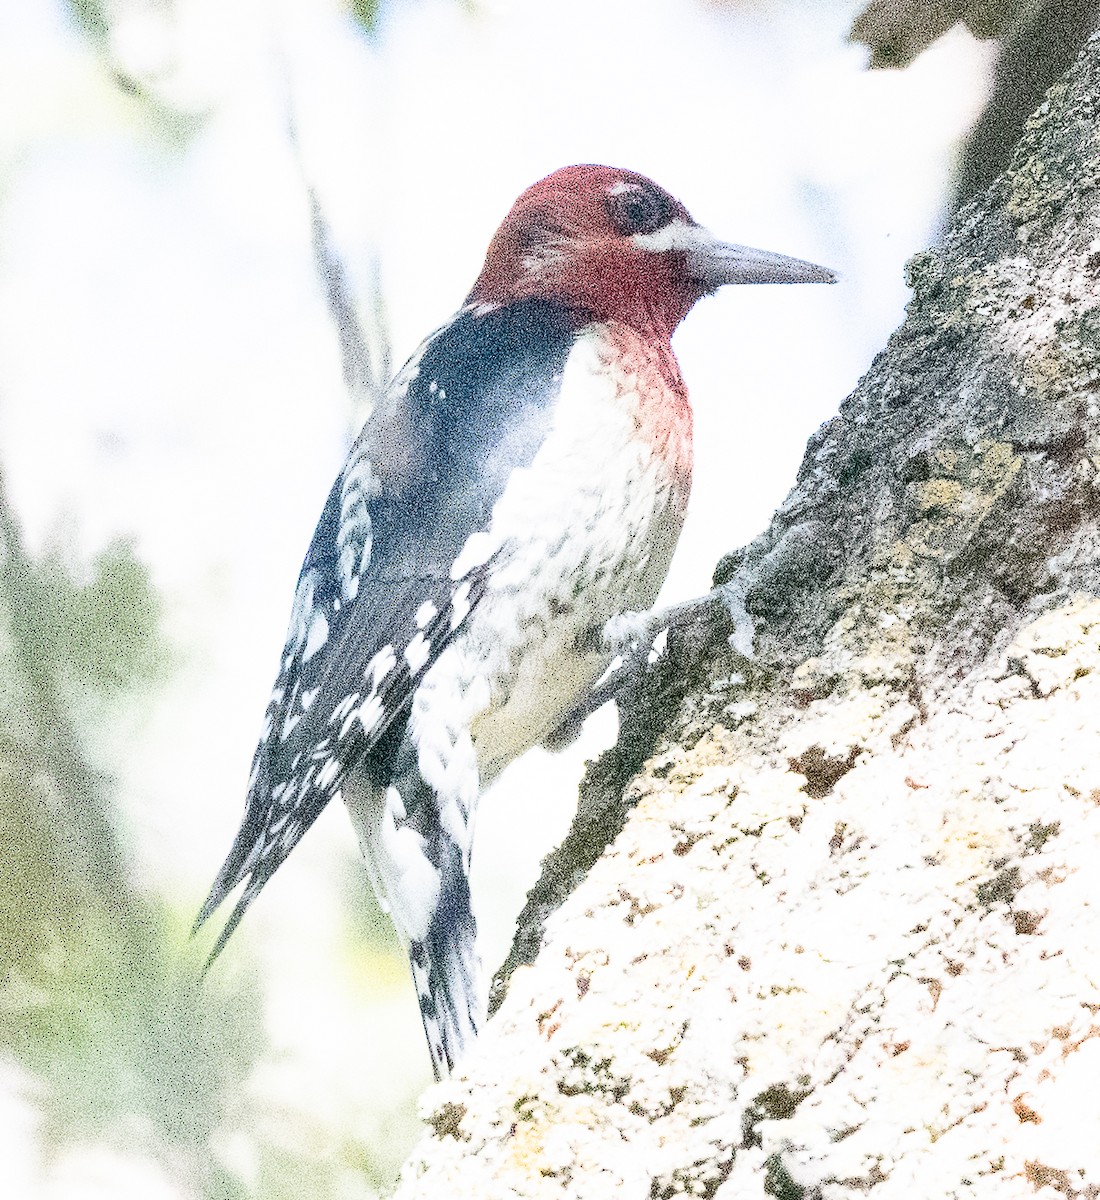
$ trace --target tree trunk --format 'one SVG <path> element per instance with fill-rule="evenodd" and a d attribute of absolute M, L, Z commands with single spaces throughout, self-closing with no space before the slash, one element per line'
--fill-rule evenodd
<path fill-rule="evenodd" d="M 1100 837 L 1100 156 L 1097 131 L 1100 42 L 1096 38 L 1028 125 L 1009 171 L 962 213 L 944 245 L 912 260 L 909 316 L 839 413 L 811 439 L 797 483 L 764 535 L 719 566 L 732 610 L 748 612 L 754 632 L 719 611 L 678 632 L 626 725 L 623 743 L 589 771 L 579 824 L 530 898 L 514 959 L 538 958 L 520 969 L 460 1076 L 428 1093 L 428 1131 L 406 1167 L 399 1198 L 432 1197 L 847 1197 L 1100 1196 L 1100 902 L 1093 893 Z"/>

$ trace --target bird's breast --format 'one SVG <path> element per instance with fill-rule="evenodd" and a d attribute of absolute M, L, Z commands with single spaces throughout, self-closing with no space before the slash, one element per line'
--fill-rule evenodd
<path fill-rule="evenodd" d="M 566 362 L 550 429 L 529 467 L 514 470 L 468 563 L 490 562 L 489 588 L 458 637 L 425 678 L 422 701 L 430 705 L 433 691 L 445 690 L 466 711 L 483 784 L 511 760 L 550 734 L 606 669 L 611 656 L 602 639 L 604 625 L 614 615 L 651 606 L 667 572 L 685 515 L 691 472 L 691 417 L 686 394 L 670 348 L 651 345 L 625 327 L 600 323 L 582 330 Z"/>

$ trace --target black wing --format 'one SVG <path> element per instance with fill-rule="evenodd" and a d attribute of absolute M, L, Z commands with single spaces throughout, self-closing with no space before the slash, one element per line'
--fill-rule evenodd
<path fill-rule="evenodd" d="M 585 314 L 533 299 L 484 313 L 466 310 L 426 341 L 392 385 L 389 397 L 369 419 L 331 491 L 300 572 L 286 645 L 253 761 L 242 826 L 195 923 L 197 929 L 242 881 L 246 885 L 208 960 L 217 956 L 251 902 L 335 794 L 349 771 L 364 763 L 389 732 L 394 737 L 404 726 L 414 688 L 480 601 L 488 566 L 475 567 L 459 580 L 451 580 L 451 568 L 471 534 L 484 530 L 513 470 L 529 465 L 549 430 L 564 363 Z"/>

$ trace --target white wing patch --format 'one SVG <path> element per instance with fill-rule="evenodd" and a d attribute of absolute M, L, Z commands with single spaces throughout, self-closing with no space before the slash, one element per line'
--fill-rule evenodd
<path fill-rule="evenodd" d="M 329 628 L 328 622 L 323 612 L 315 612 L 309 625 L 307 637 L 303 654 L 303 662 L 307 661 L 322 649 L 328 640 Z"/>
<path fill-rule="evenodd" d="M 340 770 L 340 762 L 336 757 L 330 756 L 325 761 L 317 777 L 317 784 L 323 789 L 327 789 L 335 779 Z"/>
<path fill-rule="evenodd" d="M 417 749 L 417 764 L 420 776 L 436 795 L 438 819 L 468 865 L 472 838 L 471 823 L 480 788 L 480 773 L 471 731 L 472 718 L 490 703 L 490 685 L 478 668 L 482 666 L 453 644 L 442 654 L 414 694 L 409 725 L 412 740 Z"/>
<path fill-rule="evenodd" d="M 347 736 L 361 715 L 361 708 L 353 708 L 343 719 L 337 736 L 339 741 L 343 741 Z M 336 719 L 335 715 L 330 721 L 330 724 L 335 724 Z"/>
<path fill-rule="evenodd" d="M 396 656 L 392 646 L 388 645 L 380 650 L 370 661 L 367 666 L 367 674 L 371 677 L 372 690 L 377 691 L 381 683 L 396 664 Z"/>
<path fill-rule="evenodd" d="M 450 569 L 450 577 L 454 582 L 465 578 L 471 570 L 487 562 L 496 548 L 496 542 L 487 531 L 477 531 L 469 536 Z"/>
<path fill-rule="evenodd" d="M 450 627 L 452 631 L 458 628 L 469 614 L 470 608 L 469 599 L 470 587 L 468 582 L 462 582 L 451 595 L 451 606 Z"/>
<path fill-rule="evenodd" d="M 418 632 L 405 649 L 404 655 L 410 671 L 414 675 L 418 673 L 428 661 L 431 645 L 429 641 L 422 632 Z"/>
<path fill-rule="evenodd" d="M 295 711 L 291 708 L 287 713 L 281 732 L 281 740 L 285 742 L 301 719 L 301 713 Z"/>
<path fill-rule="evenodd" d="M 358 703 L 360 699 L 360 692 L 353 692 L 345 696 L 335 708 L 330 719 L 330 723 L 334 723 L 344 718 Z"/>
<path fill-rule="evenodd" d="M 315 572 L 306 570 L 300 578 L 295 592 L 284 653 L 282 668 L 283 673 L 287 672 L 305 642 L 308 629 L 315 615 L 314 601 L 315 595 Z M 280 687 L 278 701 L 283 700 Z"/>
<path fill-rule="evenodd" d="M 358 592 L 360 576 L 370 560 L 373 542 L 373 527 L 368 503 L 381 491 L 381 483 L 363 446 L 357 446 L 352 460 L 346 469 L 341 483 L 339 527 L 337 533 L 337 555 L 342 594 L 345 601 L 353 600 Z"/>
<path fill-rule="evenodd" d="M 369 734 L 376 728 L 384 715 L 384 707 L 380 698 L 376 695 L 372 695 L 358 710 L 358 718 L 365 732 Z"/>
<path fill-rule="evenodd" d="M 406 808 L 397 788 L 390 786 L 386 791 L 381 825 L 374 848 L 377 855 L 375 862 L 383 877 L 392 915 L 401 935 L 408 941 L 421 940 L 426 936 L 439 899 L 441 876 L 425 854 L 424 839 L 406 821 Z"/>

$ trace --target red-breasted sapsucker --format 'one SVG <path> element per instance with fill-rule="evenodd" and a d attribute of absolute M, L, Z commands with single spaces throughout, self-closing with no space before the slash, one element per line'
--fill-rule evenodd
<path fill-rule="evenodd" d="M 341 795 L 350 813 L 374 887 L 407 946 L 435 1073 L 447 1073 L 478 1030 L 483 1010 L 468 880 L 477 797 L 506 764 L 566 723 L 607 668 L 616 648 L 603 634 L 614 617 L 651 606 L 665 577 L 684 519 L 692 471 L 691 409 L 669 338 L 696 301 L 726 283 L 832 282 L 833 272 L 806 262 L 718 241 L 663 189 L 632 171 L 585 164 L 559 170 L 523 192 L 491 241 L 482 271 L 458 314 L 423 342 L 368 419 L 329 495 L 298 579 L 288 636 L 251 771 L 243 824 L 198 919 L 201 924 L 242 881 L 245 885 L 215 948 L 216 955 L 256 895 L 330 800 Z"/>

